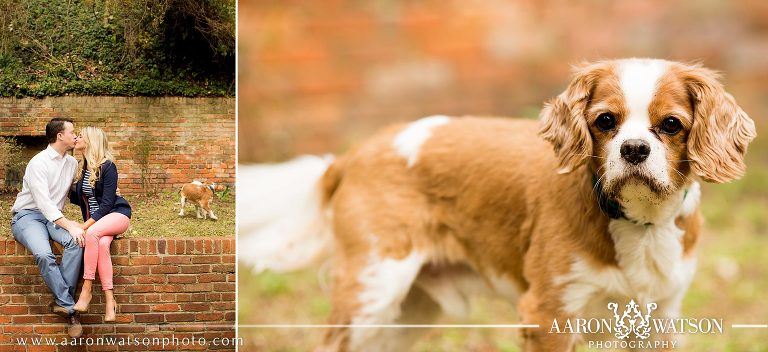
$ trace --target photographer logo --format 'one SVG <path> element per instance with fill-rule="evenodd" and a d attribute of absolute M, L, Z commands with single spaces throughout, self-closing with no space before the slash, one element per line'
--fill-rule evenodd
<path fill-rule="evenodd" d="M 653 313 L 659 308 L 657 303 L 652 302 L 640 305 L 632 298 L 625 306 L 615 302 L 607 303 L 607 309 L 612 315 L 613 319 L 599 318 L 571 318 L 560 321 L 553 319 L 549 334 L 579 334 L 588 341 L 588 347 L 600 349 L 628 348 L 633 349 L 673 349 L 679 347 L 679 342 L 673 337 L 677 335 L 692 334 L 723 334 L 723 319 L 709 318 L 687 318 L 653 317 Z M 599 338 L 604 338 L 603 335 L 613 335 L 617 340 L 595 340 Z"/>

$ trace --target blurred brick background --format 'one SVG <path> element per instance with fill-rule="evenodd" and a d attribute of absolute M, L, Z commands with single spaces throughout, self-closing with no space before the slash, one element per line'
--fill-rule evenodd
<path fill-rule="evenodd" d="M 49 97 L 41 99 L 29 98 L 0 98 L 0 137 L 15 137 L 25 149 L 22 156 L 25 162 L 45 147 L 45 126 L 52 116 L 66 116 L 74 119 L 76 133 L 84 126 L 95 126 L 103 129 L 110 140 L 120 175 L 119 186 L 123 194 L 146 194 L 161 191 L 177 191 L 181 185 L 196 179 L 208 182 L 226 183 L 234 186 L 235 176 L 235 111 L 233 98 L 132 97 Z M 10 173 L 0 164 L 0 187 L 20 185 L 24 170 L 23 166 Z M 81 153 L 74 153 L 77 158 Z"/>
<path fill-rule="evenodd" d="M 354 1 L 332 0 L 298 2 L 241 0 L 239 4 L 239 162 L 284 160 L 302 153 L 340 152 L 389 122 L 409 120 L 432 114 L 481 114 L 535 117 L 543 103 L 566 87 L 571 64 L 587 60 L 633 56 L 664 58 L 685 61 L 701 60 L 706 66 L 723 72 L 725 85 L 761 128 L 768 110 L 768 14 L 768 1 L 756 0 L 722 1 L 567 1 L 563 0 L 527 1 Z"/>

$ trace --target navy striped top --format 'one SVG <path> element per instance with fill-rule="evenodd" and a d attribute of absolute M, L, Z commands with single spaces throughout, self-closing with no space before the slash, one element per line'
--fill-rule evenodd
<path fill-rule="evenodd" d="M 91 216 L 99 209 L 99 206 L 95 196 L 92 188 L 89 182 L 91 176 L 90 171 L 86 169 L 83 175 L 83 188 L 82 186 L 83 193 L 87 198 L 89 211 Z"/>

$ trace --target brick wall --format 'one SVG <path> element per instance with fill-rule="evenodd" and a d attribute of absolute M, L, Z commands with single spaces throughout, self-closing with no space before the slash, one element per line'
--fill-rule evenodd
<path fill-rule="evenodd" d="M 104 129 L 114 150 L 120 175 L 120 191 L 126 194 L 146 193 L 172 189 L 193 179 L 197 179 L 234 185 L 235 177 L 235 125 L 234 98 L 126 97 L 50 97 L 42 99 L 24 98 L 0 98 L 0 136 L 44 136 L 44 128 L 50 117 L 65 116 L 75 119 L 75 127 L 94 126 Z M 0 182 L 4 182 L 3 166 L 0 164 Z"/>
<path fill-rule="evenodd" d="M 103 324 L 104 303 L 97 276 L 90 312 L 82 316 L 84 331 L 83 338 L 114 338 L 139 339 L 150 338 L 206 339 L 207 346 L 166 346 L 165 350 L 189 349 L 204 350 L 235 350 L 232 346 L 215 346 L 211 344 L 214 338 L 233 338 L 235 318 L 235 240 L 230 238 L 156 239 L 115 239 L 111 249 L 114 271 L 114 291 L 118 305 L 117 321 L 113 324 Z M 74 351 L 161 350 L 161 346 L 92 346 L 87 348 L 59 346 L 24 347 L 17 345 L 15 338 L 48 337 L 60 340 L 67 337 L 64 319 L 47 312 L 51 296 L 40 275 L 32 255 L 13 239 L 1 239 L 0 244 L 0 350 L 37 351 Z"/>
<path fill-rule="evenodd" d="M 245 0 L 239 2 L 239 73 L 239 159 L 243 162 L 283 160 L 298 154 L 340 152 L 387 124 L 435 114 L 474 114 L 536 117 L 543 104 L 566 87 L 571 65 L 586 60 L 623 57 L 658 57 L 685 61 L 702 60 L 706 66 L 723 71 L 727 88 L 752 117 L 764 122 L 768 112 L 764 97 L 768 94 L 768 12 L 768 2 L 759 0 L 719 1 L 582 1 L 559 0 L 523 1 L 492 0 L 478 1 L 351 1 L 325 0 L 305 2 L 299 7 L 294 2 Z"/>

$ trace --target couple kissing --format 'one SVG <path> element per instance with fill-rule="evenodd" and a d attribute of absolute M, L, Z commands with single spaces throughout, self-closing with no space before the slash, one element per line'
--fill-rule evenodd
<path fill-rule="evenodd" d="M 52 312 L 67 319 L 67 332 L 70 337 L 80 337 L 82 333 L 79 313 L 87 312 L 92 296 L 93 283 L 97 270 L 105 295 L 105 312 L 104 321 L 115 321 L 117 308 L 113 292 L 113 273 L 110 255 L 110 245 L 114 236 L 127 231 L 132 208 L 117 192 L 118 174 L 106 135 L 101 129 L 94 127 L 85 127 L 76 135 L 73 119 L 57 117 L 50 120 L 46 126 L 47 148 L 33 157 L 26 167 L 22 187 L 12 208 L 11 228 L 14 238 L 32 253 L 39 268 L 40 274 L 53 295 L 54 300 L 49 305 Z M 67 198 L 81 208 L 83 223 L 67 219 L 62 212 Z M 49 240 L 57 241 L 63 248 L 61 264 L 57 265 Z M 81 272 L 84 280 L 79 299 L 75 302 L 75 292 Z M 71 149 L 83 155 L 80 161 L 68 153 Z"/>

